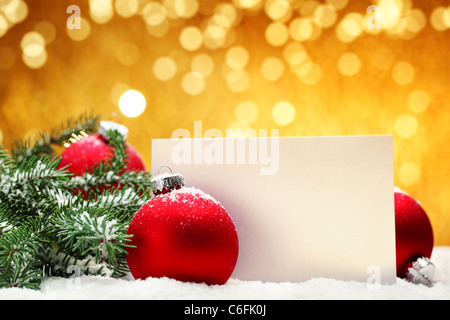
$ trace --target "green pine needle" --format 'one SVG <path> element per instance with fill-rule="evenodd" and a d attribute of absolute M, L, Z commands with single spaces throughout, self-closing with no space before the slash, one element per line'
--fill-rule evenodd
<path fill-rule="evenodd" d="M 99 122 L 99 116 L 86 115 L 70 120 L 60 129 L 40 134 L 33 146 L 28 142 L 17 143 L 11 154 L 0 144 L 0 288 L 19 287 L 38 289 L 43 278 L 47 276 L 71 277 L 75 274 L 122 276 L 129 271 L 126 262 L 126 252 L 131 236 L 127 234 L 128 225 L 136 211 L 150 198 L 150 174 L 146 172 L 125 171 L 128 159 L 125 139 L 118 131 L 110 130 L 106 133 L 108 142 L 112 146 L 113 154 L 108 160 L 100 163 L 92 171 L 81 176 L 74 176 L 66 168 L 58 169 L 61 158 L 54 154 L 53 144 L 64 144 L 74 134 L 95 132 Z"/>

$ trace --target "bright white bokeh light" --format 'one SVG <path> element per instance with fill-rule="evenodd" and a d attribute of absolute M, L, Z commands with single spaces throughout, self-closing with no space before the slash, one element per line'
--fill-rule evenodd
<path fill-rule="evenodd" d="M 136 117 L 142 114 L 146 107 L 146 100 L 144 96 L 139 91 L 133 90 L 129 90 L 124 92 L 120 98 L 119 103 L 119 107 L 122 113 L 126 116 L 132 118 Z"/>

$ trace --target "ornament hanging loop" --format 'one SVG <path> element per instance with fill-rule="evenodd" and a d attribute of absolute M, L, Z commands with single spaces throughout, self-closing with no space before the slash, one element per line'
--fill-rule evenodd
<path fill-rule="evenodd" d="M 180 174 L 176 173 L 172 173 L 171 168 L 163 164 L 158 171 L 158 175 L 151 180 L 151 187 L 152 191 L 155 196 L 172 191 L 172 190 L 179 189 L 184 186 L 184 177 Z M 169 173 L 159 173 L 164 168 L 169 169 Z"/>
<path fill-rule="evenodd" d="M 172 173 L 172 171 L 170 167 L 166 165 L 162 165 L 159 169 L 158 171 L 158 175 L 162 174 L 161 173 L 161 170 L 165 168 L 167 168 L 169 171 L 171 175 Z"/>

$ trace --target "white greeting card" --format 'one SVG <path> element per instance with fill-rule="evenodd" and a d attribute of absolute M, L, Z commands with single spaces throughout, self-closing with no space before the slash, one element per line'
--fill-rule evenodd
<path fill-rule="evenodd" d="M 382 283 L 394 283 L 396 278 L 395 245 L 395 227 L 393 169 L 393 144 L 391 136 L 346 136 L 342 137 L 294 137 L 159 139 L 152 140 L 152 175 L 156 175 L 161 165 L 169 166 L 173 171 L 184 175 L 186 186 L 199 188 L 220 201 L 235 222 L 239 238 L 239 257 L 232 277 L 238 279 L 282 282 L 287 281 L 302 281 L 319 277 L 361 281 L 373 284 Z"/>

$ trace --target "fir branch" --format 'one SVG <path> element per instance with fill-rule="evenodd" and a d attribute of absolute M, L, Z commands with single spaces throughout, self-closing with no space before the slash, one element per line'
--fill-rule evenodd
<path fill-rule="evenodd" d="M 53 145 L 59 145 L 61 146 L 74 136 L 78 136 L 83 133 L 88 134 L 96 131 L 99 123 L 100 115 L 95 116 L 91 113 L 85 113 L 76 118 L 68 119 L 66 123 L 59 128 L 51 130 L 51 133 L 39 133 L 34 139 L 34 143 L 32 144 L 31 139 L 24 141 L 15 141 L 15 146 L 12 150 L 13 159 L 20 163 L 26 161 L 33 156 L 41 157 L 44 156 L 55 156 L 55 151 Z"/>
<path fill-rule="evenodd" d="M 48 216 L 54 211 L 57 206 L 55 202 L 47 197 L 42 191 L 51 188 L 56 189 L 63 188 L 68 179 L 71 175 L 67 171 L 61 170 L 55 170 L 60 160 L 56 158 L 38 158 L 34 156 L 26 162 L 20 163 L 18 168 L 13 169 L 9 168 L 5 168 L 1 174 L 0 189 L 0 203 L 8 204 L 10 209 L 14 210 L 16 219 L 25 216 Z"/>
<path fill-rule="evenodd" d="M 42 272 L 44 276 L 48 276 L 67 277 L 83 275 L 92 275 L 111 276 L 113 273 L 104 262 L 100 263 L 95 263 L 95 257 L 88 255 L 81 259 L 78 259 L 58 249 L 51 247 L 42 247 L 38 255 L 39 258 L 42 262 Z"/>
<path fill-rule="evenodd" d="M 71 206 L 73 206 L 77 203 L 84 200 L 78 196 L 73 192 L 71 188 L 66 188 L 70 183 L 68 181 L 65 188 L 59 188 L 51 187 L 47 186 L 41 189 L 41 192 L 49 199 L 53 200 L 56 205 L 60 208 Z"/>
<path fill-rule="evenodd" d="M 148 195 L 151 191 L 151 174 L 147 171 L 124 171 L 119 177 L 117 183 L 120 187 L 124 187 L 133 188 L 143 195 Z"/>
<path fill-rule="evenodd" d="M 53 214 L 58 208 L 57 203 L 47 198 L 44 194 L 37 192 L 32 193 L 15 190 L 15 192 L 11 193 L 6 196 L 4 193 L 0 192 L 0 203 L 6 204 L 12 213 L 10 216 L 10 221 L 17 225 L 20 221 L 28 217 L 37 217 L 44 218 Z"/>
<path fill-rule="evenodd" d="M 27 228 L 21 227 L 22 228 L 17 228 L 3 235 L 0 239 L 0 287 L 24 287 L 37 289 L 41 280 L 41 275 L 40 262 L 35 259 L 40 243 L 38 237 Z"/>
<path fill-rule="evenodd" d="M 10 155 L 7 149 L 5 149 L 3 145 L 0 144 L 0 173 L 6 169 L 7 168 L 13 168 L 14 166 L 14 161 Z"/>
<path fill-rule="evenodd" d="M 91 201 L 84 203 L 88 206 L 103 208 L 104 209 L 114 213 L 114 218 L 119 222 L 129 222 L 138 209 L 150 199 L 150 194 L 143 194 L 138 190 L 131 188 L 125 188 L 123 189 L 117 189 L 113 191 L 109 192 L 104 192 Z"/>
<path fill-rule="evenodd" d="M 0 202 L 0 238 L 5 234 L 6 234 L 15 228 L 15 226 L 12 222 L 11 219 L 12 211 L 10 207 L 7 204 Z"/>
<path fill-rule="evenodd" d="M 117 185 L 119 178 L 117 174 L 112 170 L 108 170 L 114 167 L 110 164 L 106 164 L 102 162 L 93 168 L 92 172 L 87 172 L 80 176 L 75 176 L 69 181 L 67 186 L 75 190 L 82 190 L 86 192 L 86 193 L 93 192 L 96 194 L 100 193 Z"/>
<path fill-rule="evenodd" d="M 47 155 L 49 156 L 54 154 L 54 150 L 49 141 L 41 140 L 35 138 L 33 145 L 30 138 L 26 139 L 28 140 L 18 141 L 16 140 L 12 149 L 12 154 L 15 161 L 19 163 L 27 161 L 30 157 L 39 157 Z"/>
<path fill-rule="evenodd" d="M 41 270 L 36 264 L 36 260 L 31 259 L 25 260 L 15 260 L 11 266 L 0 265 L 0 288 L 9 288 L 16 287 L 34 289 L 36 290 L 40 288 L 40 284 L 42 279 Z"/>
<path fill-rule="evenodd" d="M 112 165 L 120 172 L 128 161 L 127 147 L 126 143 L 125 138 L 119 130 L 111 129 L 106 131 L 106 135 L 105 137 L 108 142 L 108 144 L 112 146 L 114 151 L 113 150 L 114 155 L 109 158 L 108 164 Z M 116 164 L 116 166 L 113 165 Z"/>
<path fill-rule="evenodd" d="M 59 209 L 66 211 L 69 210 L 74 210 L 78 212 L 82 212 L 92 208 L 104 209 L 114 213 L 114 218 L 119 222 L 128 223 L 140 207 L 152 198 L 150 193 L 144 193 L 138 188 L 131 188 L 127 187 L 117 189 L 105 190 L 100 194 L 93 192 L 87 197 L 78 196 L 64 190 L 58 189 L 42 190 L 50 197 L 55 200 L 58 205 Z"/>
<path fill-rule="evenodd" d="M 72 176 L 67 170 L 56 170 L 61 160 L 59 157 L 53 157 L 49 158 L 43 157 L 39 158 L 33 155 L 26 163 L 24 162 L 20 163 L 16 171 L 17 175 L 18 183 L 31 185 L 35 188 L 40 189 L 47 186 L 58 187 L 62 187 L 62 183 L 66 182 L 68 178 Z"/>
<path fill-rule="evenodd" d="M 76 118 L 70 118 L 58 129 L 53 129 L 50 134 L 41 134 L 41 139 L 45 140 L 47 135 L 49 140 L 52 144 L 62 145 L 70 139 L 74 135 L 78 136 L 83 132 L 87 134 L 96 132 L 98 127 L 101 116 L 99 115 L 94 115 L 91 113 L 86 113 L 81 115 Z"/>
<path fill-rule="evenodd" d="M 88 132 L 98 125 L 98 118 L 86 115 L 75 120 L 71 120 L 59 131 L 54 130 L 49 134 L 42 134 L 32 148 L 29 141 L 18 145 L 11 155 L 0 144 L 0 287 L 25 287 L 37 289 L 44 275 L 56 275 L 66 277 L 73 275 L 69 271 L 75 268 L 82 274 L 117 276 L 124 275 L 128 270 L 125 254 L 131 235 L 127 235 L 127 227 L 133 215 L 150 197 L 150 174 L 146 172 L 134 172 L 126 171 L 128 159 L 125 137 L 115 129 L 106 130 L 105 137 L 112 148 L 113 153 L 108 160 L 98 165 L 90 172 L 80 177 L 75 176 L 64 169 L 57 169 L 60 159 L 53 155 L 52 144 L 62 144 L 73 135 L 77 135 L 83 130 Z M 88 197 L 77 195 L 77 191 L 85 190 Z"/>
<path fill-rule="evenodd" d="M 83 257 L 89 255 L 95 256 L 95 263 L 107 262 L 109 268 L 114 271 L 124 263 L 123 257 L 126 252 L 125 248 L 131 236 L 127 234 L 128 222 L 120 222 L 114 217 L 114 213 L 104 209 L 93 207 L 88 207 L 86 211 L 69 210 L 64 212 L 55 219 L 53 223 L 57 237 L 56 241 L 60 249 L 74 257 Z"/>

